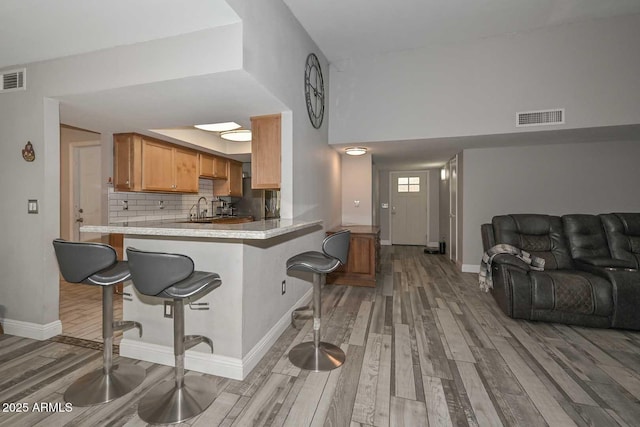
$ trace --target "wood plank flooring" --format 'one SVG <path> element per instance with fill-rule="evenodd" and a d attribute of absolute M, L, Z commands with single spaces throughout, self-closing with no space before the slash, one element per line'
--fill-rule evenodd
<path fill-rule="evenodd" d="M 60 280 L 60 309 L 59 313 L 63 329 L 63 335 L 94 341 L 102 342 L 102 288 L 98 286 L 70 283 Z M 122 320 L 122 295 L 114 295 L 114 320 Z M 119 344 L 122 338 L 122 332 L 119 331 L 114 334 L 114 344 Z"/>
<path fill-rule="evenodd" d="M 181 425 L 188 426 L 412 426 L 634 426 L 640 423 L 640 334 L 631 331 L 605 330 L 512 320 L 500 313 L 491 296 L 478 290 L 476 275 L 458 273 L 444 256 L 423 254 L 421 247 L 383 247 L 383 270 L 376 288 L 328 286 L 323 290 L 323 340 L 341 345 L 348 357 L 342 368 L 329 372 L 316 373 L 298 370 L 288 362 L 287 352 L 294 344 L 312 338 L 310 321 L 300 331 L 288 328 L 244 382 L 204 375 L 216 384 L 217 398 L 205 413 Z M 35 402 L 62 402 L 63 391 L 74 379 L 101 365 L 101 352 L 50 341 L 40 342 L 2 334 L 0 338 L 0 403 L 25 402 L 31 407 Z M 96 407 L 76 408 L 66 413 L 50 412 L 0 413 L 0 426 L 144 426 L 136 414 L 139 398 L 158 381 L 171 378 L 172 368 L 140 361 L 125 360 L 147 368 L 147 380 L 127 397 Z"/>

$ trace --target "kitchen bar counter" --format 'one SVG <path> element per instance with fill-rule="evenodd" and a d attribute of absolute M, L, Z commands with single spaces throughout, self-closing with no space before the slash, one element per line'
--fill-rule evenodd
<path fill-rule="evenodd" d="M 305 221 L 286 219 L 272 219 L 236 224 L 218 224 L 193 222 L 159 221 L 113 223 L 105 226 L 95 225 L 81 225 L 80 232 L 109 233 L 131 235 L 150 236 L 193 237 L 227 239 L 265 240 L 322 224 L 322 220 L 310 221 Z"/>
<path fill-rule="evenodd" d="M 114 223 L 104 226 L 84 225 L 79 229 L 84 232 L 124 235 L 123 248 L 134 247 L 141 250 L 185 254 L 193 259 L 196 270 L 215 272 L 221 276 L 222 285 L 196 301 L 209 303 L 209 310 L 185 310 L 185 333 L 209 336 L 213 341 L 215 351 L 212 355 L 206 345 L 198 345 L 186 352 L 185 367 L 190 370 L 241 380 L 251 371 L 289 325 L 293 309 L 307 303 L 311 298 L 311 278 L 287 275 L 286 260 L 297 253 L 318 249 L 325 234 L 320 220 L 309 221 L 278 219 L 235 224 L 221 224 L 165 221 Z M 120 356 L 169 365 L 173 364 L 172 320 L 164 318 L 162 301 L 136 293 L 131 282 L 125 282 L 124 291 L 130 295 L 123 300 L 123 319 L 141 322 L 144 333 L 140 338 L 135 331 L 125 331 L 120 346 Z"/>

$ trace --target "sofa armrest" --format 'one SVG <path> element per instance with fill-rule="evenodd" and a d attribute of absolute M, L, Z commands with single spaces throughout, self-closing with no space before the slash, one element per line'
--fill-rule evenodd
<path fill-rule="evenodd" d="M 529 275 L 529 266 L 525 263 L 512 255 L 502 254 L 496 256 L 492 265 L 493 289 L 492 287 L 491 292 L 498 305 L 504 313 L 513 318 L 531 319 L 532 296 L 531 281 Z"/>
<path fill-rule="evenodd" d="M 521 270 L 526 273 L 531 270 L 530 265 L 523 261 L 519 258 L 514 255 L 510 254 L 499 254 L 495 255 L 492 261 L 492 264 L 506 265 L 517 268 Z"/>
<path fill-rule="evenodd" d="M 581 258 L 577 258 L 574 260 L 578 266 L 581 264 L 585 264 L 589 266 L 596 267 L 607 267 L 617 269 L 623 269 L 632 268 L 636 267 L 630 261 L 613 258 L 603 257 L 583 257 Z"/>

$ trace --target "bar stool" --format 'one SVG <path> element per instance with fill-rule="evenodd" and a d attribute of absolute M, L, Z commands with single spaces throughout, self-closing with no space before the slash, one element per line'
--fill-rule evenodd
<path fill-rule="evenodd" d="M 129 279 L 130 275 L 127 262 L 117 261 L 116 251 L 110 246 L 105 244 L 82 242 L 71 242 L 60 239 L 54 239 L 53 244 L 61 274 L 67 282 L 102 286 L 102 292 L 103 368 L 83 376 L 72 384 L 64 393 L 64 400 L 75 406 L 88 406 L 109 402 L 126 394 L 141 384 L 145 377 L 145 369 L 139 366 L 128 364 L 113 364 L 112 348 L 114 331 L 125 330 L 137 327 L 141 336 L 143 331 L 140 323 L 132 321 L 113 321 L 113 301 L 114 285 Z"/>
<path fill-rule="evenodd" d="M 174 381 L 168 380 L 157 385 L 142 398 L 138 406 L 138 414 L 143 421 L 153 424 L 165 424 L 178 423 L 196 416 L 203 412 L 215 399 L 215 384 L 202 377 L 184 377 L 184 359 L 185 351 L 203 342 L 209 345 L 213 354 L 213 345 L 211 340 L 204 336 L 184 334 L 184 300 L 199 297 L 221 285 L 221 280 L 218 274 L 194 270 L 193 260 L 185 255 L 142 251 L 130 247 L 126 250 L 133 283 L 138 292 L 144 295 L 173 300 L 175 370 L 174 371 Z M 208 303 L 200 303 L 199 305 L 208 305 Z"/>
<path fill-rule="evenodd" d="M 322 252 L 312 251 L 299 254 L 287 259 L 287 270 L 307 272 L 313 273 L 313 295 L 312 302 L 314 338 L 312 342 L 303 342 L 292 348 L 289 353 L 289 359 L 292 364 L 302 369 L 315 371 L 315 372 L 332 370 L 342 365 L 346 359 L 343 351 L 335 345 L 320 341 L 321 315 L 321 287 L 325 284 L 326 275 L 347 262 L 350 238 L 350 230 L 342 230 L 325 238 L 322 244 Z M 294 313 L 304 313 L 311 310 L 308 306 L 295 310 L 292 314 L 292 324 L 295 323 L 296 317 Z"/>

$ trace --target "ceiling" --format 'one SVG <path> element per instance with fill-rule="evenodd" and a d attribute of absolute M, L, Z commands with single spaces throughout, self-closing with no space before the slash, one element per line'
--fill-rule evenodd
<path fill-rule="evenodd" d="M 335 63 L 345 59 L 391 51 L 404 50 L 436 45 L 458 43 L 511 33 L 524 32 L 550 26 L 599 18 L 640 13 L 640 1 L 636 0 L 392 0 L 325 0 L 321 1 L 301 0 L 283 0 L 310 35 L 330 62 Z"/>
<path fill-rule="evenodd" d="M 224 0 L 189 0 L 187 9 L 184 1 L 172 0 L 46 0 L 1 0 L 0 5 L 0 68 L 67 56 L 189 33 L 236 22 L 241 20 Z"/>
<path fill-rule="evenodd" d="M 329 61 L 336 64 L 348 58 L 436 45 L 459 43 L 510 33 L 524 32 L 548 26 L 620 15 L 640 13 L 640 0 L 335 0 L 283 0 L 305 28 Z M 184 1 L 174 0 L 47 0 L 1 0 L 0 5 L 0 68 L 184 34 L 240 21 L 225 0 L 189 0 L 187 9 Z M 179 128 L 196 123 L 233 120 L 248 127 L 250 116 L 272 112 L 285 107 L 246 73 L 237 72 L 220 79 L 205 76 L 61 98 L 61 121 L 95 131 L 135 131 L 152 134 L 151 129 Z M 367 143 L 376 163 L 383 168 L 412 169 L 439 166 L 462 148 L 537 143 L 545 136 L 563 142 L 607 138 L 606 134 L 639 138 L 637 126 L 625 126 L 598 130 L 539 132 L 508 135 Z M 419 157 L 431 159 L 428 164 L 414 162 Z M 341 152 L 343 146 L 333 146 Z"/>

